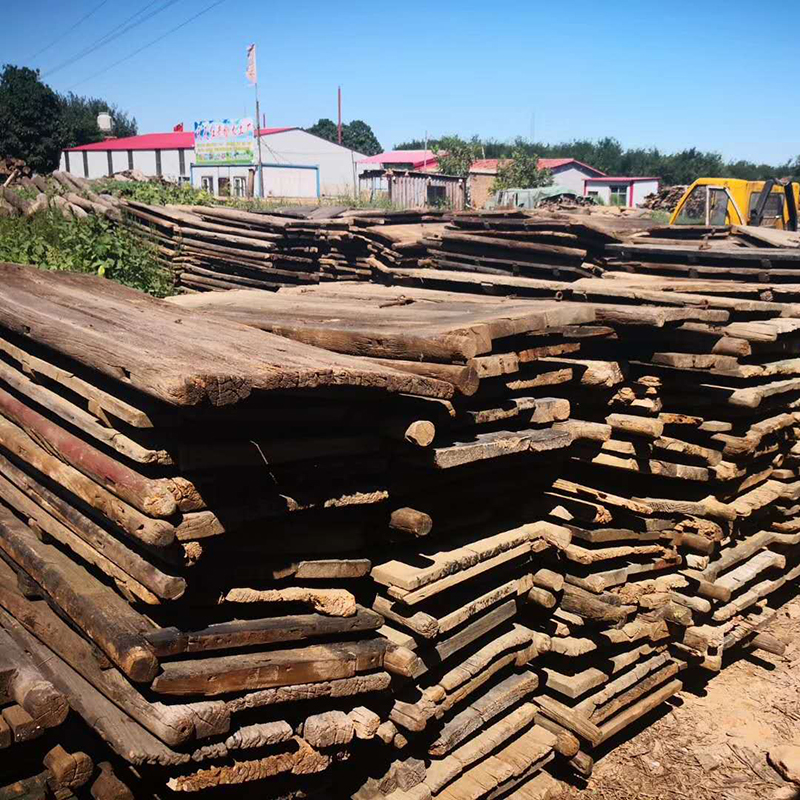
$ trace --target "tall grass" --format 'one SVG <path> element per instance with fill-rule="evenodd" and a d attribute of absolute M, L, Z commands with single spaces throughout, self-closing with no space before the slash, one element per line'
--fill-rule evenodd
<path fill-rule="evenodd" d="M 91 216 L 80 219 L 66 219 L 53 210 L 26 217 L 0 218 L 0 260 L 32 265 L 49 270 L 95 274 L 159 297 L 165 297 L 173 292 L 173 276 L 158 264 L 152 246 L 129 231 L 102 218 Z"/>

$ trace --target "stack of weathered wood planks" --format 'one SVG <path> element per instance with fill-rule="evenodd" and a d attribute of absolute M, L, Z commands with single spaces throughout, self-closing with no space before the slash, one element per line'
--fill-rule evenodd
<path fill-rule="evenodd" d="M 45 733 L 23 776 L 77 795 L 100 782 L 149 796 L 230 786 L 258 797 L 309 795 L 410 798 L 546 797 L 550 787 L 542 766 L 563 758 L 579 776 L 592 772 L 592 752 L 679 691 L 686 669 L 720 670 L 726 650 L 743 646 L 782 651 L 783 644 L 760 631 L 800 575 L 800 443 L 800 306 L 752 293 L 750 284 L 619 275 L 563 281 L 449 270 L 396 269 L 402 287 L 354 283 L 186 295 L 163 303 L 100 280 L 4 266 L 0 283 L 0 627 L 51 687 L 44 696 L 69 700 L 75 714 Z M 53 774 L 51 750 L 60 743 L 59 761 L 85 764 L 83 787 Z M 8 697 L 35 719 L 14 689 Z"/>
<path fill-rule="evenodd" d="M 425 791 L 447 791 L 448 782 L 496 746 L 496 730 L 459 754 L 458 732 L 487 724 L 485 708 L 500 708 L 517 680 L 523 682 L 525 659 L 538 686 L 529 715 L 559 738 L 557 745 L 580 775 L 591 771 L 591 751 L 664 702 L 682 687 L 680 673 L 688 666 L 719 670 L 725 649 L 744 644 L 781 652 L 784 645 L 759 632 L 772 616 L 771 596 L 800 577 L 800 535 L 795 521 L 800 493 L 796 467 L 800 374 L 800 309 L 797 305 L 725 295 L 721 287 L 700 295 L 707 283 L 656 282 L 642 278 L 582 279 L 572 283 L 432 270 L 398 271 L 404 282 L 483 291 L 486 303 L 497 303 L 496 294 L 564 296 L 583 303 L 562 303 L 565 314 L 583 308 L 594 317 L 563 319 L 564 327 L 544 331 L 529 350 L 513 339 L 498 359 L 476 354 L 462 366 L 418 362 L 396 365 L 449 379 L 463 395 L 450 401 L 459 424 L 506 425 L 525 407 L 569 402 L 570 419 L 551 418 L 553 430 L 563 430 L 574 440 L 566 463 L 525 475 L 527 495 L 495 473 L 469 486 L 458 484 L 471 523 L 449 544 L 439 538 L 443 489 L 431 482 L 419 495 L 408 494 L 408 507 L 434 520 L 431 542 L 396 551 L 391 560 L 372 567 L 378 593 L 374 605 L 388 620 L 382 632 L 419 654 L 425 669 L 413 686 L 397 687 L 390 718 L 426 766 Z M 358 329 L 357 311 L 372 301 L 388 315 L 395 307 L 408 311 L 402 321 L 423 328 L 424 306 L 454 295 L 402 286 L 381 291 L 361 285 L 324 287 L 265 296 L 244 293 L 181 300 L 302 341 L 339 350 L 342 331 Z M 488 582 L 480 564 L 499 553 L 498 521 L 513 548 L 524 529 L 541 550 L 518 575 L 509 556 L 505 583 Z M 470 628 L 490 628 L 492 636 L 471 641 L 462 665 L 451 649 Z M 324 297 L 330 317 L 304 315 L 301 298 Z M 365 797 L 393 786 L 391 769 L 364 788 Z M 487 787 L 494 763 L 465 780 L 464 785 Z M 362 318 L 363 349 L 370 328 L 378 342 L 379 322 Z M 471 690 L 479 696 L 451 717 L 451 708 Z M 422 767 L 405 759 L 393 769 L 402 776 Z M 463 370 L 471 366 L 481 377 L 474 392 Z M 442 523 L 448 533 L 454 511 L 451 499 Z M 505 628 L 490 619 L 508 614 Z M 553 304 L 537 300 L 530 307 L 548 308 Z M 450 760 L 448 736 L 457 744 Z"/>
<path fill-rule="evenodd" d="M 571 750 L 575 737 L 558 736 L 537 723 L 537 709 L 530 703 L 540 681 L 526 666 L 548 639 L 519 623 L 519 611 L 549 578 L 540 571 L 541 553 L 552 548 L 548 530 L 534 525 L 530 499 L 553 480 L 572 435 L 555 427 L 569 416 L 569 402 L 556 394 L 572 375 L 570 369 L 553 369 L 542 357 L 579 350 L 582 337 L 592 335 L 594 314 L 587 305 L 555 303 L 522 304 L 440 292 L 402 291 L 359 283 L 266 293 L 244 292 L 174 298 L 181 307 L 201 307 L 227 318 L 345 354 L 374 353 L 385 365 L 447 381 L 456 390 L 450 400 L 427 400 L 424 415 L 435 423 L 436 435 L 430 446 L 397 458 L 390 485 L 390 523 L 399 541 L 376 557 L 370 574 L 377 590 L 371 607 L 387 620 L 379 633 L 418 657 L 410 679 L 394 678 L 393 701 L 383 705 L 381 730 L 397 754 L 378 753 L 368 761 L 369 775 L 356 796 L 453 797 L 481 784 L 487 796 L 508 792 L 535 777 L 558 749 Z M 457 322 L 464 334 L 451 335 Z"/>
<path fill-rule="evenodd" d="M 164 303 L 103 280 L 3 264 L 0 282 L 0 555 L 0 626 L 42 673 L 38 694 L 26 694 L 27 672 L 7 687 L 14 705 L 2 717 L 21 742 L 46 699 L 67 701 L 83 722 L 84 733 L 61 743 L 69 750 L 85 752 L 95 763 L 115 760 L 118 778 L 128 784 L 133 766 L 148 794 L 265 781 L 254 793 L 260 797 L 327 782 L 329 772 L 361 741 L 375 736 L 379 718 L 364 706 L 364 697 L 389 689 L 389 668 L 408 673 L 417 658 L 374 633 L 383 618 L 363 605 L 372 595 L 365 543 L 388 528 L 384 431 L 405 446 L 404 432 L 415 420 L 400 395 L 449 397 L 452 385 L 325 352 Z"/>
<path fill-rule="evenodd" d="M 438 752 L 449 785 L 479 766 L 469 748 L 498 749 L 498 790 L 533 776 L 550 757 L 558 741 L 535 724 L 530 699 L 539 679 L 523 670 L 535 651 L 534 633 L 515 626 L 516 604 L 525 601 L 536 553 L 550 546 L 509 499 L 492 501 L 509 512 L 487 529 L 474 514 L 489 514 L 494 479 L 521 497 L 532 491 L 523 464 L 552 476 L 572 437 L 552 424 L 567 417 L 569 404 L 542 396 L 563 378 L 525 365 L 541 349 L 571 346 L 577 326 L 594 318 L 588 307 L 553 303 L 536 306 L 422 293 L 410 318 L 407 299 L 376 285 L 353 297 L 331 285 L 318 311 L 312 293 L 289 292 L 301 305 L 281 326 L 302 315 L 312 331 L 291 341 L 207 313 L 158 301 L 103 280 L 3 264 L 0 294 L 0 626 L 74 710 L 76 729 L 63 749 L 86 755 L 87 786 L 112 785 L 120 797 L 235 786 L 258 797 L 307 795 L 341 781 L 363 783 L 371 765 L 382 765 L 381 786 L 422 785 L 431 765 L 414 760 L 422 747 Z M 453 687 L 440 711 L 449 732 L 417 738 L 393 721 L 393 691 L 424 675 Z M 437 525 L 440 569 L 417 571 L 418 596 L 403 589 L 404 557 Z M 398 605 L 392 591 L 425 615 L 440 607 L 441 634 L 424 637 L 376 609 Z M 328 326 L 333 309 L 357 315 L 363 331 Z M 541 387 L 532 395 L 507 383 L 511 378 Z M 449 675 L 459 664 L 492 677 Z M 306 345 L 337 342 L 341 355 Z M 474 495 L 471 505 L 453 510 L 455 499 Z M 459 594 L 473 599 L 461 612 L 455 608 Z M 353 358 L 349 353 L 374 352 L 379 358 Z M 256 298 L 282 298 L 282 294 L 251 292 Z M 502 635 L 501 653 L 488 645 Z"/>
<path fill-rule="evenodd" d="M 389 267 L 418 267 L 419 260 L 427 251 L 422 241 L 427 232 L 441 229 L 440 216 L 424 217 L 419 214 L 371 214 L 367 212 L 352 212 L 367 216 L 343 215 L 344 209 L 320 207 L 310 214 L 302 211 L 268 214 L 216 206 L 154 206 L 127 200 L 124 205 L 126 224 L 154 244 L 157 259 L 174 273 L 180 290 L 186 293 L 246 288 L 277 289 L 283 286 L 307 285 L 330 281 L 365 281 Z"/>
<path fill-rule="evenodd" d="M 551 278 L 568 281 L 603 271 L 594 263 L 597 255 L 604 253 L 605 244 L 622 242 L 631 233 L 645 230 L 653 224 L 648 220 L 606 218 L 578 213 L 503 211 L 493 212 L 467 212 L 455 214 L 442 231 L 434 231 L 424 241 L 429 251 L 428 258 L 420 262 L 420 266 L 438 269 L 501 275 L 517 275 L 535 278 Z"/>
<path fill-rule="evenodd" d="M 248 287 L 276 290 L 279 286 L 318 283 L 317 250 L 289 240 L 285 234 L 289 219 L 280 216 L 255 213 L 217 206 L 157 206 L 128 201 L 124 205 L 126 224 L 154 244 L 158 260 L 175 274 L 176 284 L 185 290 L 206 291 Z"/>
<path fill-rule="evenodd" d="M 728 280 L 743 284 L 797 284 L 800 280 L 800 234 L 766 227 L 740 226 L 707 227 L 703 226 L 673 226 L 653 229 L 646 234 L 624 242 L 610 243 L 598 260 L 604 269 L 652 275 L 697 279 Z"/>

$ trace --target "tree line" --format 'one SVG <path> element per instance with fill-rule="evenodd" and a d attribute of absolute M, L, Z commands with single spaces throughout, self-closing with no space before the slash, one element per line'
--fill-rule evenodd
<path fill-rule="evenodd" d="M 501 142 L 473 137 L 470 141 L 478 158 L 518 158 L 522 155 L 543 157 L 574 158 L 610 175 L 627 176 L 658 176 L 664 185 L 689 184 L 700 177 L 725 177 L 751 180 L 800 176 L 800 156 L 783 164 L 773 165 L 742 160 L 726 161 L 719 153 L 691 148 L 668 154 L 658 148 L 624 148 L 616 138 L 606 137 L 595 140 L 583 139 L 550 144 L 518 138 L 511 142 Z M 458 137 L 449 136 L 427 141 L 428 149 L 445 150 L 444 144 L 455 139 L 464 142 Z M 395 144 L 395 149 L 424 149 L 426 142 L 422 140 L 412 140 Z"/>
<path fill-rule="evenodd" d="M 59 94 L 41 80 L 38 70 L 6 64 L 0 76 L 0 157 L 22 158 L 33 170 L 42 173 L 50 172 L 58 167 L 61 151 L 66 148 L 102 141 L 103 137 L 96 122 L 99 113 L 106 112 L 112 115 L 114 136 L 121 137 L 136 135 L 138 131 L 136 119 L 102 98 L 79 96 L 73 93 Z"/>

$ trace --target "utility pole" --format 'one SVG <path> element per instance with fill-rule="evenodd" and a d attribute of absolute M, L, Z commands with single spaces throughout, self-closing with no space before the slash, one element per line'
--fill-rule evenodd
<path fill-rule="evenodd" d="M 264 194 L 263 171 L 261 146 L 260 125 L 261 121 L 258 88 L 256 56 L 256 45 L 253 44 L 247 47 L 247 63 L 246 76 L 249 81 L 254 84 L 255 90 L 255 102 L 256 106 L 255 123 L 255 134 L 257 138 L 258 152 L 258 162 L 257 166 L 259 179 L 259 195 L 263 200 Z"/>
<path fill-rule="evenodd" d="M 259 187 L 259 195 L 263 200 L 264 196 L 263 168 L 262 161 L 261 139 L 260 130 L 260 109 L 258 93 L 258 84 L 256 81 L 255 86 L 256 110 L 256 118 L 255 133 L 257 138 L 258 152 L 258 165 Z"/>
<path fill-rule="evenodd" d="M 337 129 L 338 143 L 341 147 L 342 143 L 342 106 L 341 89 L 341 85 L 338 88 L 338 124 Z"/>

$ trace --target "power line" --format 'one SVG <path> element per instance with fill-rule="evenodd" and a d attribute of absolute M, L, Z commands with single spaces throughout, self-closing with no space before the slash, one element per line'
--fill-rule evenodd
<path fill-rule="evenodd" d="M 91 16 L 102 7 L 107 4 L 108 0 L 103 0 L 101 3 L 86 14 L 66 31 L 26 60 L 30 62 L 34 60 L 40 55 L 62 40 Z"/>
<path fill-rule="evenodd" d="M 97 72 L 71 87 L 70 91 L 80 85 L 99 76 L 130 59 L 134 57 L 151 46 L 161 41 L 192 22 L 209 11 L 227 0 L 217 0 L 212 4 L 183 22 L 167 31 L 160 36 L 139 48 L 128 55 Z"/>
<path fill-rule="evenodd" d="M 169 0 L 163 5 L 147 14 L 143 14 L 159 0 L 153 0 L 143 8 L 116 26 L 93 44 L 44 73 L 42 77 L 46 77 L 71 65 L 135 28 L 172 6 L 181 0 Z M 140 18 L 132 22 L 137 16 Z"/>

